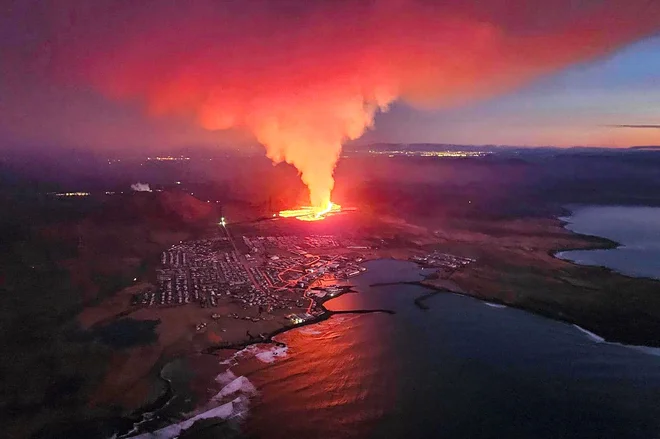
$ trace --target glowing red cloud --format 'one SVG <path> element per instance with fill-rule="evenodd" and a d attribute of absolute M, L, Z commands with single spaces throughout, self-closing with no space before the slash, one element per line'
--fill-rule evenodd
<path fill-rule="evenodd" d="M 360 137 L 373 123 L 374 115 L 398 98 L 423 106 L 447 105 L 500 92 L 567 65 L 600 56 L 660 29 L 660 2 L 641 1 L 504 0 L 451 2 L 411 1 L 294 1 L 290 0 L 194 1 L 186 2 L 125 2 L 74 2 L 60 14 L 55 26 L 58 38 L 52 46 L 56 68 L 67 77 L 82 78 L 113 98 L 143 100 L 152 114 L 174 113 L 193 117 L 210 130 L 237 128 L 249 130 L 266 148 L 268 156 L 275 162 L 285 161 L 295 166 L 309 189 L 311 206 L 327 206 L 334 183 L 333 172 L 344 141 Z"/>

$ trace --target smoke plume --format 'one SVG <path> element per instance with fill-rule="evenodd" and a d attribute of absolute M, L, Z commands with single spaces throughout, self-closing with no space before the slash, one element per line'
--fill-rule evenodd
<path fill-rule="evenodd" d="M 47 45 L 49 62 L 60 79 L 90 84 L 111 98 L 142 102 L 152 115 L 174 114 L 193 118 L 209 130 L 242 129 L 252 133 L 275 163 L 284 161 L 296 167 L 309 190 L 312 206 L 326 206 L 334 186 L 333 172 L 345 140 L 359 138 L 374 122 L 374 116 L 397 99 L 422 107 L 450 105 L 503 92 L 574 63 L 588 61 L 657 32 L 660 27 L 660 2 L 643 0 L 470 0 L 460 1 L 400 0 L 268 0 L 96 2 L 64 0 L 52 3 L 52 36 Z"/>
<path fill-rule="evenodd" d="M 131 189 L 134 191 L 143 192 L 152 192 L 152 191 L 148 183 L 141 183 L 139 182 L 131 185 Z"/>

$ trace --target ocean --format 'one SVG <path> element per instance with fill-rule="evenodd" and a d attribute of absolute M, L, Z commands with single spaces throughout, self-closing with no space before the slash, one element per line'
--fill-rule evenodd
<path fill-rule="evenodd" d="M 320 323 L 288 332 L 278 338 L 287 348 L 264 345 L 252 347 L 223 362 L 231 367 L 216 378 L 224 393 L 215 409 L 217 414 L 234 422 L 237 436 L 251 438 L 528 438 L 652 438 L 660 436 L 660 357 L 657 350 L 641 350 L 607 342 L 575 326 L 455 294 L 438 294 L 427 300 L 428 311 L 414 306 L 413 299 L 429 291 L 415 285 L 369 286 L 378 282 L 419 279 L 420 271 L 415 264 L 403 261 L 381 260 L 366 263 L 367 273 L 352 280 L 360 293 L 344 295 L 325 304 L 335 310 L 388 308 L 397 314 L 338 315 Z M 194 437 L 226 437 L 226 425 L 208 428 Z"/>
<path fill-rule="evenodd" d="M 618 242 L 620 246 L 614 249 L 582 250 L 559 252 L 556 256 L 579 264 L 588 265 L 605 266 L 626 275 L 647 277 L 660 279 L 660 208 L 654 207 L 632 206 L 580 206 L 572 209 L 572 215 L 561 219 L 567 222 L 566 228 L 577 233 L 599 236 Z"/>

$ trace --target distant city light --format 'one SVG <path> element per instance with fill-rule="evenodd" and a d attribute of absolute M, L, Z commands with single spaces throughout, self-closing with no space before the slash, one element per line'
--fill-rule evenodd
<path fill-rule="evenodd" d="M 374 155 L 386 155 L 389 157 L 401 156 L 416 157 L 483 157 L 489 155 L 489 152 L 477 151 L 420 151 L 398 150 L 369 150 L 368 153 Z"/>
<path fill-rule="evenodd" d="M 191 159 L 189 157 L 179 156 L 157 156 L 155 157 L 148 157 L 147 160 L 150 161 L 154 160 L 157 161 L 186 161 Z"/>
<path fill-rule="evenodd" d="M 69 192 L 65 193 L 56 193 L 55 195 L 58 197 L 81 197 L 88 196 L 91 194 L 88 192 Z"/>

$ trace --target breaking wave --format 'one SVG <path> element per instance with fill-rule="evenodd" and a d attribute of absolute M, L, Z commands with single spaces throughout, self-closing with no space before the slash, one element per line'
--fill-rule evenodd
<path fill-rule="evenodd" d="M 222 386 L 219 392 L 212 397 L 204 407 L 198 410 L 196 415 L 177 423 L 169 425 L 153 432 L 148 432 L 133 436 L 130 439 L 171 439 L 176 438 L 185 430 L 191 427 L 195 422 L 206 419 L 240 420 L 246 417 L 250 403 L 250 399 L 259 392 L 246 376 L 237 376 L 232 370 L 228 369 L 215 377 L 215 381 Z M 222 365 L 236 364 L 239 359 L 248 358 L 255 358 L 265 363 L 271 363 L 280 358 L 287 357 L 287 346 L 262 346 L 252 345 L 235 353 L 229 358 L 218 363 Z"/>
<path fill-rule="evenodd" d="M 216 376 L 215 381 L 220 384 L 224 386 L 233 381 L 237 378 L 235 374 L 229 369 L 228 370 Z M 223 365 L 223 362 L 219 363 Z"/>
<path fill-rule="evenodd" d="M 259 360 L 265 363 L 271 363 L 280 358 L 286 357 L 288 349 L 286 346 L 276 346 L 269 349 L 260 351 L 261 352 L 256 353 L 255 357 Z"/>
<path fill-rule="evenodd" d="M 639 345 L 633 345 L 614 342 L 607 342 L 604 338 L 597 335 L 577 325 L 571 325 L 581 332 L 585 334 L 588 338 L 597 343 L 607 343 L 607 344 L 619 346 L 631 349 L 650 355 L 656 356 L 660 356 L 660 348 L 658 347 L 647 346 Z"/>
<path fill-rule="evenodd" d="M 573 326 L 581 332 L 585 334 L 589 338 L 594 341 L 599 343 L 604 342 L 605 342 L 605 339 L 577 325 L 573 324 Z"/>
<path fill-rule="evenodd" d="M 189 428 L 196 422 L 200 420 L 207 419 L 217 418 L 225 420 L 231 419 L 237 417 L 243 417 L 247 412 L 249 404 L 249 399 L 244 396 L 238 396 L 233 400 L 211 409 L 203 412 L 193 417 L 179 423 L 173 424 L 152 432 L 143 433 L 137 436 L 133 436 L 132 439 L 172 439 L 177 437 L 185 430 Z"/>
<path fill-rule="evenodd" d="M 221 365 L 235 365 L 239 359 L 255 358 L 265 363 L 271 363 L 277 359 L 286 357 L 288 349 L 286 346 L 280 345 L 251 345 L 235 353 L 230 357 L 220 362 Z"/>
<path fill-rule="evenodd" d="M 494 308 L 507 308 L 507 306 L 502 304 L 493 303 L 489 302 L 484 302 L 483 301 L 484 305 Z"/>
<path fill-rule="evenodd" d="M 257 391 L 253 384 L 244 376 L 239 376 L 241 377 L 236 378 L 230 382 L 219 391 L 211 400 L 216 401 L 221 400 L 231 395 L 235 394 L 246 395 L 250 396 L 256 394 Z"/>

